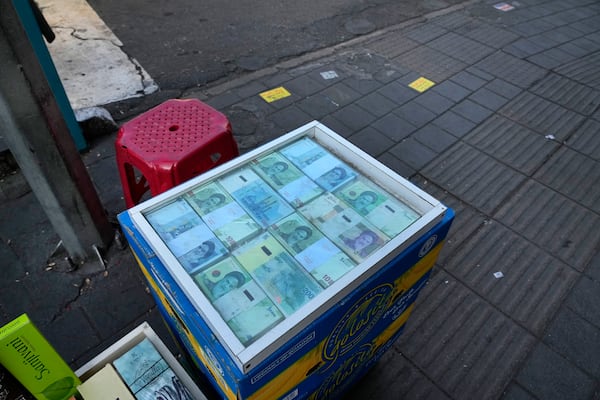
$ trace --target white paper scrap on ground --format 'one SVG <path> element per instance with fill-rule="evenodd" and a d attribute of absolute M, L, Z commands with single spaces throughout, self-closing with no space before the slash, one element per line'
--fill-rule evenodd
<path fill-rule="evenodd" d="M 331 70 L 329 71 L 325 71 L 320 73 L 323 79 L 330 80 L 328 79 L 333 79 L 338 77 L 338 75 L 335 71 Z"/>
<path fill-rule="evenodd" d="M 98 106 L 158 91 L 158 86 L 141 66 L 121 50 L 122 44 L 85 0 L 38 0 L 37 3 L 56 36 L 55 41 L 46 44 L 64 88 L 73 109 Z"/>
<path fill-rule="evenodd" d="M 555 136 L 551 134 L 549 134 L 544 137 L 549 140 L 554 140 L 555 138 Z"/>
<path fill-rule="evenodd" d="M 498 271 L 499 272 L 494 272 L 494 274 L 493 274 L 496 279 L 499 279 L 504 277 L 504 274 L 502 272 Z"/>

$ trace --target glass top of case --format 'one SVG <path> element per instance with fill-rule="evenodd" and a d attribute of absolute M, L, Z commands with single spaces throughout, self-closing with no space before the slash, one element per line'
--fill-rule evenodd
<path fill-rule="evenodd" d="M 214 179 L 191 187 L 168 202 L 143 213 L 145 218 L 242 344 L 248 346 L 323 291 L 421 217 L 417 211 L 368 179 L 311 138 L 303 137 L 272 152 L 254 159 L 240 167 Z"/>

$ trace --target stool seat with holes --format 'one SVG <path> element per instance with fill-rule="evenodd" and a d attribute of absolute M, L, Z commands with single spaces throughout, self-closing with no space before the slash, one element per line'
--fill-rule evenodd
<path fill-rule="evenodd" d="M 161 104 L 122 125 L 119 130 L 115 145 L 117 162 L 127 208 L 134 207 L 140 200 L 148 189 L 153 197 L 197 175 L 234 158 L 239 154 L 237 145 L 233 136 L 230 123 L 224 115 L 206 104 L 196 99 L 172 99 Z"/>

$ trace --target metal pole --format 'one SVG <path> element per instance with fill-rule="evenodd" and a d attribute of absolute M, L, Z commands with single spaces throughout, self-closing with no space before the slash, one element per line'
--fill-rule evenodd
<path fill-rule="evenodd" d="M 60 238 L 72 262 L 81 264 L 92 258 L 97 259 L 97 248 L 106 248 L 110 243 L 114 232 L 65 122 L 26 33 L 20 23 L 12 1 L 0 1 L 0 121 L 5 139 L 22 172 Z"/>

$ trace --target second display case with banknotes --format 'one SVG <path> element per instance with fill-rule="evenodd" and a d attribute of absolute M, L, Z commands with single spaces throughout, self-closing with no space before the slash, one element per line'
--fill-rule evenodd
<path fill-rule="evenodd" d="M 128 241 L 170 322 L 208 377 L 225 398 L 304 398 L 343 391 L 374 362 L 400 333 L 418 293 L 426 281 L 454 216 L 451 210 L 320 123 L 315 121 L 118 215 Z"/>

